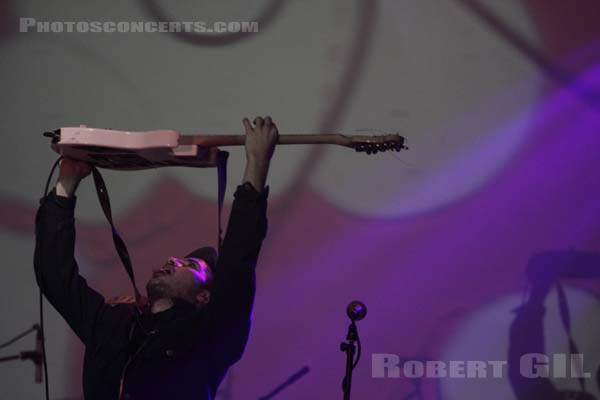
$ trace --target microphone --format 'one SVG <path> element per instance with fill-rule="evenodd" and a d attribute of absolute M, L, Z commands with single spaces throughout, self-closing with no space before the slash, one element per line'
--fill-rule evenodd
<path fill-rule="evenodd" d="M 35 383 L 42 383 L 42 374 L 43 352 L 43 340 L 41 328 L 39 324 L 35 324 L 33 328 L 37 330 L 36 337 L 36 346 L 35 351 L 38 356 L 33 359 L 35 366 Z"/>
<path fill-rule="evenodd" d="M 352 301 L 347 307 L 346 311 L 348 316 L 353 322 L 361 320 L 365 317 L 367 313 L 367 309 L 365 304 L 359 301 Z"/>

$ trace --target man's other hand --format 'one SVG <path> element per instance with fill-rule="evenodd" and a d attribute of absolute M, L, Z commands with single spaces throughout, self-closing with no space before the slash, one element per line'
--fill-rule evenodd
<path fill-rule="evenodd" d="M 60 172 L 56 187 L 56 193 L 60 196 L 69 197 L 73 195 L 81 180 L 88 176 L 91 172 L 92 168 L 90 164 L 82 161 L 65 158 L 60 161 Z"/>
<path fill-rule="evenodd" d="M 268 163 L 273 155 L 274 149 L 278 139 L 278 130 L 276 124 L 272 121 L 271 117 L 268 116 L 263 119 L 262 117 L 256 117 L 254 120 L 254 129 L 251 125 L 247 117 L 243 121 L 246 133 L 246 139 L 245 143 L 246 153 L 248 161 Z"/>

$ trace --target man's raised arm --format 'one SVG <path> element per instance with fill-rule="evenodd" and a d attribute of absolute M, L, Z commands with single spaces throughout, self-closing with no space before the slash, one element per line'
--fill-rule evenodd
<path fill-rule="evenodd" d="M 84 278 L 79 275 L 78 268 L 74 255 L 75 236 L 74 217 L 75 200 L 74 193 L 80 181 L 92 171 L 87 163 L 66 159 L 62 159 L 60 167 L 60 175 L 55 189 L 47 196 L 41 199 L 41 203 L 36 216 L 36 244 L 34 256 L 34 266 L 37 283 L 45 296 L 63 317 L 82 341 L 87 344 L 90 337 L 95 316 L 104 303 L 104 298 L 88 286 Z"/>
<path fill-rule="evenodd" d="M 219 361 L 225 364 L 231 364 L 240 358 L 246 344 L 250 327 L 250 320 L 255 290 L 255 267 L 261 245 L 267 230 L 266 212 L 268 191 L 265 185 L 270 163 L 278 137 L 278 129 L 269 116 L 264 118 L 256 117 L 253 128 L 245 117 L 243 122 L 246 130 L 246 139 L 245 143 L 247 162 L 243 182 L 236 191 L 227 229 L 215 273 L 214 287 L 209 307 L 215 322 L 216 347 L 215 354 Z"/>

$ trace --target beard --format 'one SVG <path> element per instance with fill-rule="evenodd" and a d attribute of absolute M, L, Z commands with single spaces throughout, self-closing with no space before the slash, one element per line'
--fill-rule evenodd
<path fill-rule="evenodd" d="M 147 294 L 149 301 L 154 301 L 160 299 L 170 299 L 174 297 L 173 295 L 171 286 L 163 279 L 164 277 L 151 278 L 146 285 Z"/>

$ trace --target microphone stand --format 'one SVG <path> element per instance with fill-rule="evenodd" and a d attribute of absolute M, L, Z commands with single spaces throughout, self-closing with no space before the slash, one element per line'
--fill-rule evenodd
<path fill-rule="evenodd" d="M 40 326 L 36 323 L 33 327 L 18 335 L 12 339 L 4 343 L 0 344 L 0 350 L 16 342 L 26 336 L 30 333 L 36 331 L 38 332 L 36 339 L 39 347 L 34 350 L 22 351 L 17 354 L 13 355 L 0 357 L 0 363 L 8 362 L 16 360 L 32 360 L 36 367 L 35 378 L 36 383 L 41 383 L 41 365 L 43 360 L 43 356 L 41 350 L 39 349 L 40 331 Z"/>
<path fill-rule="evenodd" d="M 342 398 L 345 400 L 350 400 L 352 373 L 355 365 L 354 362 L 354 356 L 356 348 L 354 343 L 358 343 L 359 347 L 359 358 L 360 356 L 360 342 L 355 322 L 353 319 L 349 326 L 346 338 L 347 342 L 342 342 L 340 345 L 340 350 L 346 353 L 346 360 L 345 375 L 342 384 L 344 397 Z"/>
<path fill-rule="evenodd" d="M 349 400 L 350 398 L 352 375 L 353 370 L 357 365 L 361 355 L 361 345 L 360 340 L 355 322 L 364 319 L 367 313 L 367 309 L 364 303 L 354 300 L 346 307 L 346 314 L 351 320 L 345 342 L 340 343 L 340 350 L 346 353 L 346 360 L 345 375 L 342 383 L 342 387 L 344 396 L 343 400 Z M 356 360 L 354 359 L 355 351 L 357 350 Z"/>
<path fill-rule="evenodd" d="M 11 361 L 16 360 L 25 360 L 29 359 L 31 360 L 36 364 L 40 363 L 42 359 L 42 357 L 39 351 L 23 351 L 18 354 L 10 356 L 2 357 L 0 357 L 0 363 L 3 362 Z"/>

